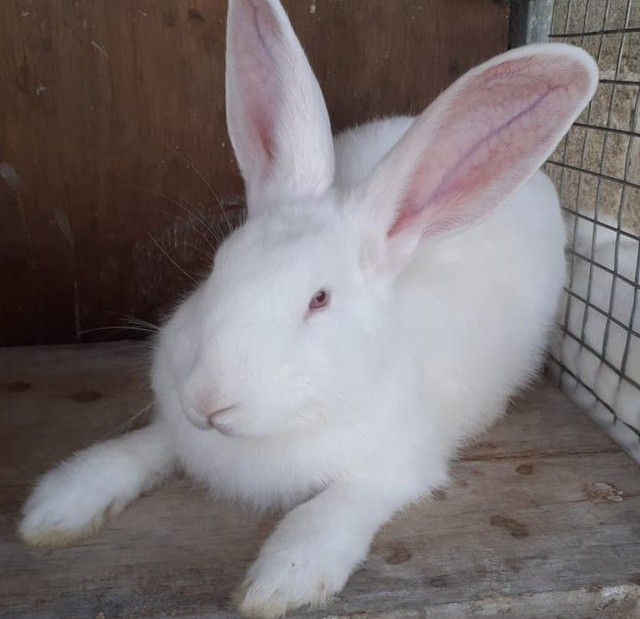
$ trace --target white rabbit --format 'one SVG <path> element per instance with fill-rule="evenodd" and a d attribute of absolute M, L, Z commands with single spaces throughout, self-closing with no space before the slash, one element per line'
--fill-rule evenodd
<path fill-rule="evenodd" d="M 177 310 L 158 336 L 152 375 L 158 413 L 149 427 L 83 451 L 42 478 L 25 507 L 19 534 L 31 544 L 70 542 L 101 524 L 107 512 L 117 510 L 178 465 L 221 496 L 246 501 L 258 507 L 293 506 L 266 542 L 238 594 L 239 609 L 250 616 L 275 617 L 306 604 L 321 604 L 342 589 L 354 568 L 365 559 L 374 533 L 399 510 L 446 482 L 448 462 L 459 446 L 500 416 L 511 393 L 531 378 L 540 360 L 564 279 L 563 226 L 551 181 L 536 171 L 595 91 L 597 68 L 586 52 L 565 45 L 540 45 L 508 52 L 468 72 L 416 119 L 388 119 L 352 130 L 332 141 L 327 111 L 316 80 L 278 0 L 230 0 L 227 37 L 227 110 L 229 131 L 246 186 L 249 218 L 220 246 L 211 275 Z"/>

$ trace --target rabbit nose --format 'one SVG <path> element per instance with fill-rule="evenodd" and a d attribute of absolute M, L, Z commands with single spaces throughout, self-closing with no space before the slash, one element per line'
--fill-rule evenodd
<path fill-rule="evenodd" d="M 235 403 L 225 406 L 225 402 L 216 397 L 211 392 L 199 392 L 193 395 L 185 393 L 184 403 L 187 411 L 191 412 L 187 414 L 197 426 L 214 427 L 216 420 L 220 418 L 223 414 L 230 411 L 235 407 Z"/>

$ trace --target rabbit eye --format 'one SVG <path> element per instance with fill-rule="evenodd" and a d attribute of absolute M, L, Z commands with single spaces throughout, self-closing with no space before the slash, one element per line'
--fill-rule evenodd
<path fill-rule="evenodd" d="M 326 290 L 322 289 L 315 293 L 315 294 L 311 299 L 308 306 L 310 311 L 315 311 L 323 309 L 327 307 L 329 303 L 330 299 L 330 293 Z"/>

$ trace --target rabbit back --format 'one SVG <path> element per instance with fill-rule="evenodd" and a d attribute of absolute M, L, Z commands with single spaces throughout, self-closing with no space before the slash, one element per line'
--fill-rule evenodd
<path fill-rule="evenodd" d="M 504 410 L 508 397 L 530 380 L 539 368 L 565 278 L 565 234 L 556 191 L 550 180 L 541 170 L 499 209 L 480 224 L 454 235 L 426 242 L 413 263 L 398 281 L 395 318 L 402 340 L 410 347 L 421 368 L 426 411 L 438 411 L 433 420 L 446 443 L 454 445 L 484 429 Z M 360 183 L 407 131 L 415 119 L 402 116 L 376 121 L 347 130 L 334 138 L 337 185 L 350 186 Z"/>
<path fill-rule="evenodd" d="M 565 279 L 564 227 L 555 189 L 546 174 L 538 172 L 511 199 L 479 225 L 455 235 L 426 243 L 411 266 L 397 284 L 397 321 L 422 370 L 424 398 L 430 408 L 439 411 L 434 421 L 443 440 L 454 445 L 485 428 L 503 411 L 509 396 L 532 379 L 539 368 Z"/>

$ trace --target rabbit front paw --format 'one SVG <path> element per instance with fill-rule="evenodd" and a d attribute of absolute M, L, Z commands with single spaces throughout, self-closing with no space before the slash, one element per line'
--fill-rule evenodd
<path fill-rule="evenodd" d="M 235 600 L 240 612 L 249 617 L 264 619 L 275 619 L 283 616 L 288 612 L 306 605 L 318 608 L 330 602 L 334 594 L 342 590 L 352 570 L 335 557 L 328 554 L 326 548 L 312 544 L 303 545 L 285 548 L 274 545 L 264 549 L 249 571 L 243 584 L 236 593 Z"/>
<path fill-rule="evenodd" d="M 100 528 L 108 517 L 118 512 L 124 507 L 124 503 L 107 496 L 98 488 L 86 483 L 76 469 L 66 463 L 43 476 L 23 509 L 23 517 L 18 529 L 19 536 L 29 545 L 41 547 L 56 547 L 69 545 L 91 535 Z"/>

